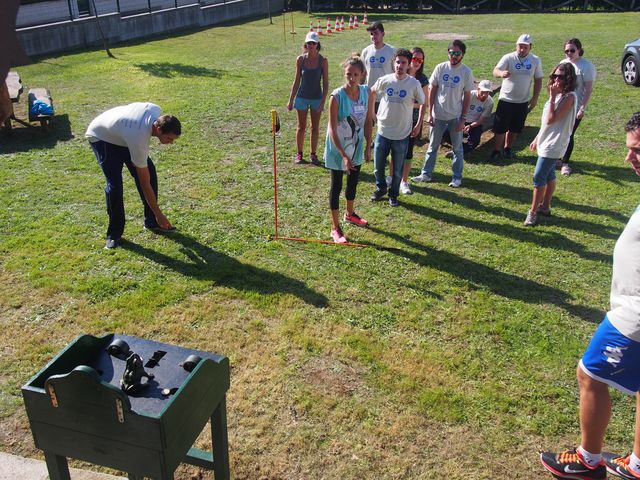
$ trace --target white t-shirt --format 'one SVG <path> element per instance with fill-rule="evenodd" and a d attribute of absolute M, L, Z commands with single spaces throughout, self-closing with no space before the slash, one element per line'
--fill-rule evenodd
<path fill-rule="evenodd" d="M 473 74 L 469 67 L 461 63 L 454 67 L 447 61 L 436 65 L 429 80 L 431 88 L 438 86 L 437 95 L 433 109 L 435 119 L 447 121 L 460 117 L 462 112 L 464 92 L 469 92 L 474 89 Z"/>
<path fill-rule="evenodd" d="M 596 68 L 591 62 L 581 57 L 574 63 L 572 63 L 576 71 L 577 79 L 576 87 L 575 91 L 578 96 L 578 107 L 582 106 L 584 101 L 585 87 L 585 82 L 589 81 L 594 82 L 596 78 Z M 571 62 L 567 59 L 564 59 L 561 63 Z"/>
<path fill-rule="evenodd" d="M 510 72 L 510 77 L 503 79 L 499 97 L 500 100 L 504 100 L 513 103 L 525 103 L 529 101 L 531 87 L 534 79 L 542 78 L 544 75 L 539 57 L 530 53 L 524 58 L 520 58 L 515 51 L 503 56 L 495 67 L 501 70 L 506 70 Z"/>
<path fill-rule="evenodd" d="M 477 96 L 477 90 L 473 90 L 471 93 L 471 99 L 469 109 L 466 120 L 467 123 L 472 123 L 478 121 L 481 123 L 487 122 L 491 115 L 494 104 L 492 97 L 489 94 L 483 103 Z"/>
<path fill-rule="evenodd" d="M 152 103 L 142 103 L 138 102 L 113 108 L 102 113 L 90 123 L 85 134 L 91 143 L 101 140 L 116 145 L 129 148 L 132 163 L 137 167 L 143 168 L 147 166 L 147 161 L 149 154 L 149 145 L 153 124 L 161 114 L 161 110 L 159 106 Z"/>
<path fill-rule="evenodd" d="M 559 159 L 563 157 L 566 151 L 574 125 L 577 111 L 577 96 L 574 92 L 570 92 L 566 96 L 572 95 L 574 99 L 574 103 L 571 109 L 560 119 L 551 124 L 547 124 L 547 118 L 550 107 L 550 99 L 546 102 L 543 110 L 541 127 L 537 137 L 537 152 L 540 157 Z M 556 95 L 556 109 L 561 101 L 562 94 Z"/>
<path fill-rule="evenodd" d="M 613 255 L 613 268 L 610 298 L 611 308 L 607 315 L 610 321 L 622 334 L 635 341 L 640 343 L 640 206 L 634 212 L 616 243 Z"/>
<path fill-rule="evenodd" d="M 393 59 L 395 52 L 395 48 L 390 45 L 386 44 L 380 49 L 376 49 L 373 43 L 362 50 L 361 56 L 366 68 L 367 76 L 367 85 L 371 88 L 380 77 L 394 73 Z"/>
<path fill-rule="evenodd" d="M 376 101 L 380 101 L 380 106 L 377 115 L 378 129 L 377 133 L 391 140 L 401 140 L 408 137 L 413 127 L 413 105 L 414 101 L 420 104 L 424 103 L 425 97 L 423 90 L 419 81 L 407 74 L 403 80 L 398 80 L 395 74 L 389 74 L 378 79 L 372 88 L 376 93 Z"/>

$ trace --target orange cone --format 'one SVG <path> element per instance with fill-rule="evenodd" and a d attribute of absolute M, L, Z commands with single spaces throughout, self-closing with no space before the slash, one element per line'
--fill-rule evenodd
<path fill-rule="evenodd" d="M 368 25 L 368 21 L 366 12 L 365 12 L 363 20 L 363 25 Z"/>
<path fill-rule="evenodd" d="M 332 35 L 331 22 L 330 18 L 327 19 L 326 35 Z"/>
<path fill-rule="evenodd" d="M 354 26 L 355 28 L 359 28 L 358 20 L 357 16 L 358 15 L 354 16 Z"/>
<path fill-rule="evenodd" d="M 313 21 L 310 21 L 310 25 L 309 32 L 314 32 Z"/>
<path fill-rule="evenodd" d="M 317 19 L 317 32 L 319 36 L 322 36 L 323 34 L 322 27 L 320 21 L 320 19 Z"/>
<path fill-rule="evenodd" d="M 342 16 L 341 21 L 341 31 L 344 31 L 345 29 L 345 25 L 344 16 Z"/>
<path fill-rule="evenodd" d="M 341 31 L 340 26 L 339 17 L 336 17 L 335 24 L 335 29 L 336 33 Z"/>

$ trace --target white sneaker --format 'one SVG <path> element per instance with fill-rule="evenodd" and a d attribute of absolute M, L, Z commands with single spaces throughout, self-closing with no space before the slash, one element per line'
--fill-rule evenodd
<path fill-rule="evenodd" d="M 410 186 L 408 182 L 401 182 L 400 187 L 400 193 L 406 195 L 411 195 L 412 193 Z"/>
<path fill-rule="evenodd" d="M 457 179 L 453 179 L 449 184 L 449 186 L 455 188 L 459 188 L 461 185 L 461 180 Z"/>
<path fill-rule="evenodd" d="M 390 187 L 392 183 L 392 176 L 386 176 L 386 181 L 387 187 Z"/>
<path fill-rule="evenodd" d="M 422 174 L 412 178 L 411 180 L 414 182 L 420 183 L 423 182 L 429 182 L 431 181 L 431 177 L 429 175 L 422 173 Z"/>

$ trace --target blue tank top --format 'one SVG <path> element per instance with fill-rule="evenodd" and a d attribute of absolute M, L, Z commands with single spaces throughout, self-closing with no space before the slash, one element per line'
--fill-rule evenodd
<path fill-rule="evenodd" d="M 321 85 L 323 57 L 319 55 L 318 64 L 316 68 L 309 68 L 305 67 L 305 64 L 307 57 L 304 57 L 301 65 L 301 82 L 297 94 L 298 97 L 310 100 L 322 99 L 322 92 Z"/>

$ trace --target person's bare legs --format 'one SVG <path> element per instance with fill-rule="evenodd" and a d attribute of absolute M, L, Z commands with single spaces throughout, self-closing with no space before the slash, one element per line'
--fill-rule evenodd
<path fill-rule="evenodd" d="M 307 110 L 296 110 L 298 119 L 297 126 L 296 134 L 297 152 L 303 152 L 305 137 L 306 128 L 307 120 Z"/>
<path fill-rule="evenodd" d="M 409 160 L 405 159 L 405 161 L 403 169 L 402 182 L 408 183 L 408 176 L 411 169 L 411 160 Z"/>
<path fill-rule="evenodd" d="M 319 139 L 319 128 L 320 120 L 322 113 L 321 109 L 316 111 L 312 109 L 311 112 L 311 153 L 314 154 L 317 152 L 317 148 Z"/>
<path fill-rule="evenodd" d="M 556 180 L 548 181 L 546 188 L 541 204 L 541 208 L 544 210 L 550 210 L 550 203 L 554 192 L 556 187 Z"/>
<path fill-rule="evenodd" d="M 534 185 L 532 202 L 530 210 L 533 212 L 537 212 L 537 208 L 538 206 L 542 201 L 545 196 L 545 192 L 547 189 L 547 185 L 539 187 L 535 187 Z"/>
<path fill-rule="evenodd" d="M 504 146 L 504 148 L 511 148 L 513 144 L 514 144 L 518 134 L 510 131 L 509 130 L 506 134 L 506 140 Z"/>
<path fill-rule="evenodd" d="M 346 203 L 347 214 L 351 216 L 354 212 L 354 200 L 347 200 Z"/>
<path fill-rule="evenodd" d="M 332 229 L 335 230 L 340 230 L 339 215 L 339 211 L 338 209 L 334 210 L 332 208 L 331 213 Z"/>
<path fill-rule="evenodd" d="M 495 133 L 494 136 L 494 150 L 497 151 L 501 151 L 504 146 L 505 137 L 505 133 Z"/>
<path fill-rule="evenodd" d="M 580 391 L 580 404 L 579 409 L 581 436 L 581 447 L 591 453 L 601 453 L 603 445 L 605 433 L 611 417 L 611 401 L 608 386 L 604 383 L 589 377 L 583 370 L 578 366 L 577 373 Z M 637 430 L 636 431 L 634 450 L 640 439 Z M 636 413 L 636 420 L 638 417 L 638 410 Z"/>

